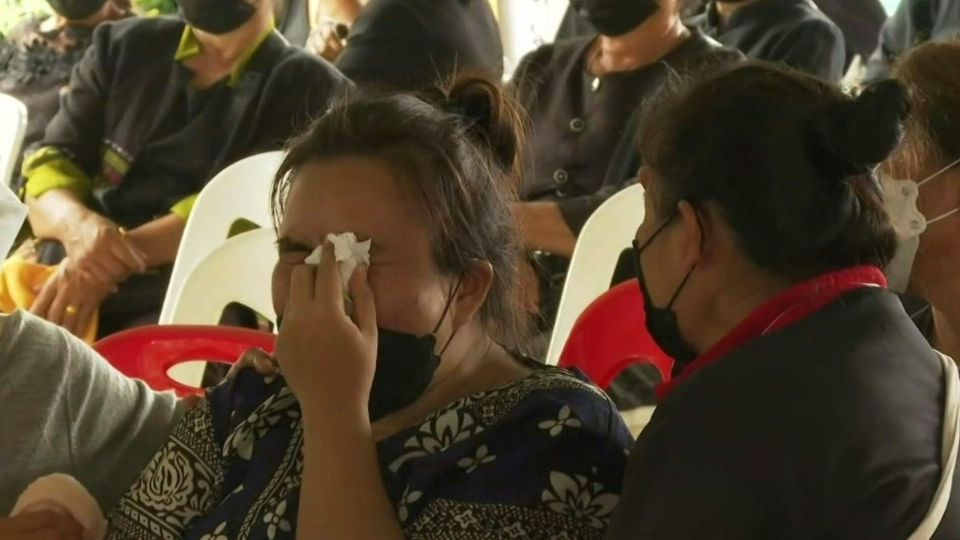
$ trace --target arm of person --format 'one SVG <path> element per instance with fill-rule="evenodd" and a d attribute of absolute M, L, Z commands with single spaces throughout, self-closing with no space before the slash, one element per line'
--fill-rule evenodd
<path fill-rule="evenodd" d="M 376 309 L 365 268 L 358 268 L 350 283 L 350 295 L 354 303 L 354 318 L 347 315 L 342 300 L 344 292 L 332 244 L 326 243 L 318 266 L 300 265 L 293 270 L 289 298 L 276 348 L 276 357 L 288 385 L 300 403 L 304 428 L 303 475 L 298 514 L 297 538 L 307 540 L 321 537 L 384 540 L 404 538 L 399 521 L 387 495 L 382 479 L 369 414 L 368 405 L 377 355 Z"/>
<path fill-rule="evenodd" d="M 127 239 L 142 253 L 147 267 L 152 268 L 169 265 L 175 261 L 186 224 L 186 218 L 176 213 L 172 213 L 147 223 L 129 232 Z"/>
<path fill-rule="evenodd" d="M 86 487 L 104 510 L 112 507 L 161 445 L 182 412 L 174 395 L 154 392 L 142 382 L 124 376 L 88 346 L 62 329 L 21 311 L 4 318 L 0 342 L 0 378 L 8 383 L 0 390 L 0 399 L 4 412 L 0 417 L 0 431 L 17 434 L 0 445 L 0 460 L 6 465 L 0 473 L 0 512 L 8 511 L 3 502 L 12 503 L 20 492 L 37 477 L 54 472 L 69 473 Z"/>
<path fill-rule="evenodd" d="M 566 257 L 571 257 L 576 243 L 576 236 L 566 220 L 559 204 L 555 202 L 526 202 L 515 204 L 514 209 L 515 218 L 520 227 L 523 246 L 527 251 L 543 251 Z"/>
<path fill-rule="evenodd" d="M 359 14 L 363 7 L 361 0 L 310 0 L 311 8 L 311 12 L 315 14 L 314 21 L 318 21 L 323 19 L 330 20 L 349 25 L 352 24 Z"/>
<path fill-rule="evenodd" d="M 333 538 L 353 538 L 361 540 L 399 540 L 404 538 L 395 510 L 389 500 L 380 475 L 380 468 L 369 419 L 346 414 L 336 414 L 320 421 L 305 421 L 304 466 L 300 508 L 298 516 L 297 537 L 302 540 L 311 540 L 321 535 Z M 331 426 L 330 422 L 336 422 L 338 426 Z"/>
<path fill-rule="evenodd" d="M 519 203 L 514 206 L 515 218 L 520 226 L 524 249 L 530 251 L 539 250 L 566 257 L 572 256 L 579 234 L 588 219 L 604 202 L 618 191 L 629 184 L 631 179 L 613 184 L 609 184 L 593 194 L 561 200 L 556 202 L 535 202 Z"/>

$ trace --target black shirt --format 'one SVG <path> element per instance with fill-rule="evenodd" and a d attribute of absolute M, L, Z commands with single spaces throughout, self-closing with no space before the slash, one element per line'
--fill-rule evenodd
<path fill-rule="evenodd" d="M 892 66 L 899 57 L 917 45 L 927 41 L 943 42 L 957 38 L 960 33 L 960 1 L 952 0 L 902 0 L 893 16 L 886 23 L 880 36 L 880 44 L 870 60 L 865 78 L 865 82 L 874 82 L 889 76 Z"/>
<path fill-rule="evenodd" d="M 446 81 L 456 72 L 470 72 L 501 80 L 503 71 L 503 49 L 496 19 L 487 0 L 371 0 L 363 9 L 351 28 L 346 46 L 335 65 L 357 85 L 409 90 L 432 86 Z"/>
<path fill-rule="evenodd" d="M 759 0 L 735 11 L 726 22 L 721 21 L 714 3 L 708 5 L 706 13 L 690 19 L 689 24 L 698 26 L 709 36 L 713 37 L 728 47 L 739 49 L 749 58 L 781 63 L 836 83 L 843 77 L 846 60 L 844 37 L 840 29 L 809 0 Z"/>
<path fill-rule="evenodd" d="M 647 97 L 654 95 L 661 87 L 669 73 L 694 70 L 709 64 L 729 61 L 736 54 L 722 48 L 715 42 L 694 31 L 691 37 L 656 63 L 628 72 L 616 73 L 597 79 L 588 72 L 587 57 L 596 36 L 583 37 L 544 46 L 526 56 L 520 63 L 512 83 L 530 118 L 530 141 L 525 157 L 521 199 L 527 201 L 556 201 L 570 229 L 578 233 L 592 212 L 610 196 L 625 185 L 635 169 L 627 176 L 608 181 L 608 171 L 615 151 L 622 141 L 632 142 L 635 133 L 626 129 L 633 114 Z"/>
<path fill-rule="evenodd" d="M 878 288 L 865 288 L 842 296 L 819 312 L 784 329 L 757 338 L 690 376 L 661 403 L 635 446 L 608 540 L 647 538 L 694 539 L 896 539 L 908 538 L 926 513 L 940 478 L 945 381 L 941 362 L 908 317 L 896 296 Z M 955 489 L 936 538 L 960 538 L 960 492 Z M 956 471 L 953 486 L 960 485 L 960 469 Z"/>
<path fill-rule="evenodd" d="M 876 49 L 881 28 L 887 19 L 886 11 L 879 0 L 815 0 L 816 6 L 839 27 L 843 33 L 845 40 L 848 66 L 853 56 L 858 54 L 867 59 Z M 556 34 L 555 41 L 596 33 L 592 25 L 577 14 L 573 7 L 568 7 Z M 689 16 L 701 13 L 704 6 L 700 5 L 684 13 Z"/>
<path fill-rule="evenodd" d="M 94 33 L 93 45 L 73 73 L 60 110 L 49 125 L 40 144 L 58 149 L 93 180 L 93 196 L 101 213 L 130 229 L 170 212 L 172 206 L 198 192 L 222 168 L 238 159 L 260 152 L 279 149 L 287 139 L 301 129 L 349 84 L 334 68 L 322 60 L 289 45 L 275 32 L 265 37 L 236 81 L 224 81 L 203 92 L 191 87 L 192 72 L 174 58 L 186 25 L 181 19 L 170 17 L 132 19 L 100 25 Z"/>

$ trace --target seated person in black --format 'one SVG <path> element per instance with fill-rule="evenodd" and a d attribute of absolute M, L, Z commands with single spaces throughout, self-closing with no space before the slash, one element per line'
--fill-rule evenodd
<path fill-rule="evenodd" d="M 99 306 L 101 335 L 140 323 L 155 322 L 184 227 L 196 197 L 207 181 L 226 165 L 251 154 L 280 148 L 285 140 L 325 108 L 331 97 L 350 84 L 327 63 L 287 44 L 272 28 L 271 3 L 265 0 L 180 0 L 181 17 L 124 20 L 101 25 L 95 32 L 92 47 L 72 75 L 69 90 L 38 149 L 25 160 L 23 171 L 33 233 L 41 242 L 37 250 L 43 263 L 67 255 L 60 272 L 44 287 L 32 309 L 37 314 L 78 334 L 85 330 Z"/>
<path fill-rule="evenodd" d="M 526 310 L 539 315 L 541 331 L 552 327 L 568 263 L 579 232 L 593 211 L 636 176 L 636 168 L 611 176 L 610 171 L 621 165 L 613 162 L 615 150 L 624 143 L 632 150 L 633 131 L 626 131 L 635 109 L 677 73 L 692 72 L 709 65 L 740 58 L 736 52 L 723 49 L 716 42 L 681 24 L 678 0 L 590 0 L 577 3 L 582 13 L 599 29 L 601 33 L 543 46 L 523 58 L 511 82 L 530 118 L 530 141 L 525 157 L 521 201 L 514 210 L 522 226 L 524 248 L 535 256 L 538 278 L 528 265 Z"/>
<path fill-rule="evenodd" d="M 327 0 L 320 5 L 320 20 L 316 25 L 313 43 L 319 42 L 318 52 L 335 62 L 336 67 L 359 86 L 396 90 L 412 90 L 431 87 L 449 80 L 457 73 L 470 73 L 500 80 L 503 75 L 503 51 L 498 24 L 488 0 L 371 0 L 364 2 L 357 0 Z"/>
<path fill-rule="evenodd" d="M 952 40 L 960 36 L 960 2 L 953 0 L 901 0 L 896 11 L 883 27 L 878 48 L 870 58 L 864 80 L 866 84 L 889 77 L 892 69 L 899 57 L 918 45 L 928 41 L 943 42 Z"/>
<path fill-rule="evenodd" d="M 816 6 L 832 21 L 840 28 L 844 35 L 846 54 L 845 66 L 848 68 L 854 56 L 858 55 L 865 59 L 869 57 L 877 46 L 879 32 L 887 18 L 885 10 L 879 0 L 815 0 Z M 572 9 L 568 9 L 561 22 L 556 37 L 556 41 L 586 34 L 594 32 L 589 24 Z M 684 7 L 684 14 L 689 17 L 702 14 L 707 7 L 699 0 L 689 0 Z M 781 60 L 778 58 L 763 58 L 773 60 Z M 793 61 L 784 57 L 784 61 Z"/>
<path fill-rule="evenodd" d="M 836 24 L 820 11 L 811 0 L 714 0 L 708 4 L 705 13 L 689 20 L 690 24 L 700 27 L 707 35 L 715 38 L 725 45 L 740 50 L 749 58 L 782 63 L 830 81 L 839 81 L 845 73 L 846 57 L 844 36 Z"/>
<path fill-rule="evenodd" d="M 953 361 L 933 350 L 911 321 L 881 272 L 896 251 L 896 233 L 885 212 L 875 166 L 897 145 L 908 108 L 907 93 L 897 81 L 886 81 L 855 98 L 816 78 L 762 61 L 732 68 L 689 89 L 647 121 L 640 145 L 644 163 L 640 179 L 646 190 L 644 220 L 635 237 L 636 276 L 645 295 L 646 328 L 655 341 L 677 361 L 672 381 L 658 388 L 659 405 L 635 446 L 608 539 L 793 538 L 844 539 L 959 538 L 960 509 L 959 470 L 951 467 L 956 458 L 957 368 Z M 935 495 L 945 494 L 943 507 L 934 505 Z"/>
<path fill-rule="evenodd" d="M 55 15 L 32 15 L 18 23 L 0 42 L 0 92 L 15 96 L 28 107 L 28 123 L 24 143 L 24 149 L 41 139 L 47 126 L 59 108 L 60 93 L 65 89 L 72 69 L 80 60 L 92 41 L 93 29 L 101 23 L 130 16 L 129 4 L 121 0 L 47 0 Z"/>

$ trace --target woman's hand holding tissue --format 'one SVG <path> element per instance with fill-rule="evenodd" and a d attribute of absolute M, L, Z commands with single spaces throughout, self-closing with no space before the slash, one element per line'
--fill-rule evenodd
<path fill-rule="evenodd" d="M 20 514 L 7 518 L 0 518 L 0 540 L 82 540 L 83 528 L 68 514 L 50 510 L 43 510 Z"/>
<path fill-rule="evenodd" d="M 359 264 L 353 272 L 348 287 L 353 303 L 353 316 L 348 315 L 344 301 L 344 289 L 333 244 L 329 241 L 324 245 L 319 265 L 305 264 L 297 266 L 292 272 L 289 297 L 276 347 L 276 359 L 291 389 L 300 401 L 305 427 L 324 430 L 333 421 L 335 430 L 369 427 L 368 402 L 374 374 L 377 354 L 377 319 L 373 293 L 367 282 L 367 267 Z"/>

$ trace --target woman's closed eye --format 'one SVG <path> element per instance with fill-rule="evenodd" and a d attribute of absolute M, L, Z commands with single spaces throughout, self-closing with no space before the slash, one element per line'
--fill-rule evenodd
<path fill-rule="evenodd" d="M 280 263 L 295 265 L 302 264 L 313 250 L 313 249 L 305 245 L 287 238 L 281 238 L 276 242 Z"/>

